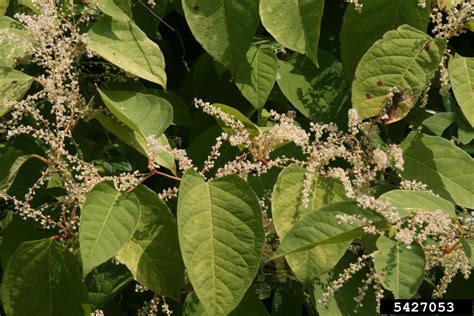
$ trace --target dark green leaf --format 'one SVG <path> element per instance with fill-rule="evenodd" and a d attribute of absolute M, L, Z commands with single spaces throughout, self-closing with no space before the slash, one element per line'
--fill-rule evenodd
<path fill-rule="evenodd" d="M 65 247 L 54 240 L 49 238 L 36 241 L 29 241 L 22 244 L 15 252 L 8 263 L 3 276 L 2 292 L 3 306 L 7 315 L 85 315 L 88 309 L 88 296 L 86 288 L 82 281 L 78 264 L 74 257 Z"/>
<path fill-rule="evenodd" d="M 277 82 L 283 93 L 296 109 L 309 119 L 328 123 L 336 121 L 340 115 L 344 117 L 345 122 L 349 105 L 349 86 L 346 81 L 342 69 L 342 65 L 331 55 L 323 51 L 319 51 L 319 69 L 308 59 L 301 55 L 295 55 L 287 62 L 283 61 L 279 61 L 279 70 L 280 78 Z"/>

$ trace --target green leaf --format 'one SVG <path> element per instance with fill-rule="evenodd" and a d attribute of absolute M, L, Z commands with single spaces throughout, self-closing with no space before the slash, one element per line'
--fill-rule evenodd
<path fill-rule="evenodd" d="M 396 299 L 409 299 L 414 296 L 423 281 L 425 270 L 425 255 L 422 246 L 415 242 L 408 246 L 396 241 L 390 239 L 384 236 L 380 236 L 377 240 L 376 245 L 379 251 L 374 258 L 374 266 L 379 280 L 385 288 L 392 291 Z"/>
<path fill-rule="evenodd" d="M 173 123 L 180 126 L 187 127 L 192 127 L 193 119 L 190 113 L 188 106 L 178 94 L 172 91 L 168 90 L 167 91 L 155 89 L 148 89 L 149 93 L 154 94 L 168 101 L 172 105 L 173 109 Z"/>
<path fill-rule="evenodd" d="M 113 257 L 128 241 L 133 234 L 138 224 L 140 217 L 140 203 L 134 193 L 123 193 L 116 190 L 112 182 L 108 181 L 97 184 L 88 195 L 84 203 L 81 213 L 79 234 L 79 238 L 84 275 L 86 275 L 99 265 Z"/>
<path fill-rule="evenodd" d="M 312 189 L 309 196 L 310 202 L 307 208 L 303 207 L 301 199 L 304 186 L 305 174 L 305 169 L 297 165 L 292 164 L 280 172 L 272 194 L 272 216 L 275 230 L 281 241 L 299 219 L 300 217 L 309 212 L 314 211 L 328 204 L 345 199 L 345 193 L 342 184 L 332 179 L 321 177 L 315 177 L 312 182 Z M 286 256 L 286 260 L 300 282 L 304 284 L 308 284 L 316 277 L 328 271 L 334 267 L 345 252 L 351 241 L 346 241 L 341 243 L 316 246 L 309 250 L 299 253 L 290 254 Z"/>
<path fill-rule="evenodd" d="M 3 232 L 1 247 L 1 253 L 2 267 L 4 270 L 9 260 L 19 246 L 24 242 L 28 241 L 41 239 L 46 237 L 45 233 L 36 228 L 34 224 L 15 215 L 11 221 Z"/>
<path fill-rule="evenodd" d="M 98 8 L 104 13 L 113 18 L 117 20 L 128 21 L 132 18 L 132 14 L 129 1 L 125 0 L 98 0 L 97 3 Z"/>
<path fill-rule="evenodd" d="M 178 295 L 184 276 L 184 267 L 179 249 L 177 226 L 175 219 L 168 207 L 158 196 L 155 192 L 142 185 L 133 190 L 140 203 L 141 209 L 141 214 L 140 221 L 135 232 L 130 240 L 118 253 L 117 258 L 120 262 L 126 265 L 138 282 L 156 293 L 162 293 L 170 297 Z"/>
<path fill-rule="evenodd" d="M 26 93 L 29 89 L 33 81 L 33 77 L 25 74 L 17 70 L 6 68 L 0 68 L 0 118 L 4 115 L 10 110 L 10 106 L 5 105 L 4 99 L 13 100 L 20 100 Z"/>
<path fill-rule="evenodd" d="M 0 157 L 0 190 L 6 192 L 10 187 L 13 183 L 17 175 L 21 168 L 31 157 L 31 155 L 25 155 L 21 152 L 17 150 L 12 148 L 8 148 Z"/>
<path fill-rule="evenodd" d="M 126 144 L 130 146 L 145 156 L 147 156 L 147 142 L 145 138 L 142 134 L 131 129 L 113 117 L 100 113 L 95 113 L 94 116 L 105 128 Z M 160 150 L 154 153 L 155 162 L 176 174 L 176 167 L 173 155 L 166 151 Z M 170 146 L 165 134 L 164 133 L 156 139 L 162 146 Z"/>
<path fill-rule="evenodd" d="M 442 136 L 445 130 L 454 123 L 457 119 L 456 113 L 452 112 L 441 112 L 443 113 L 438 113 L 426 119 L 422 122 L 422 126 L 432 133 L 436 136 Z"/>
<path fill-rule="evenodd" d="M 182 178 L 178 203 L 178 226 L 179 238 L 182 256 L 192 285 L 205 309 L 211 315 L 225 315 L 232 311 L 239 303 L 252 283 L 258 271 L 264 240 L 264 235 L 260 205 L 255 194 L 247 183 L 236 175 L 232 175 L 210 181 L 206 183 L 194 171 L 188 172 Z"/>
<path fill-rule="evenodd" d="M 427 185 L 433 191 L 440 196 L 457 204 L 469 208 L 474 208 L 474 181 L 471 180 L 474 175 L 474 163 L 471 157 L 464 151 L 447 140 L 437 136 L 431 136 L 414 133 L 409 134 L 402 144 L 402 148 L 404 153 L 404 169 L 400 174 L 405 178 L 409 180 L 417 180 Z"/>
<path fill-rule="evenodd" d="M 81 275 L 76 259 L 65 247 L 54 240 L 49 238 L 36 241 L 29 241 L 22 244 L 15 252 L 8 263 L 3 276 L 2 292 L 3 306 L 7 315 L 85 315 L 85 308 L 88 301 L 87 289 L 81 279 Z"/>
<path fill-rule="evenodd" d="M 9 0 L 0 0 L 0 16 L 3 16 L 5 13 L 9 5 Z"/>
<path fill-rule="evenodd" d="M 232 107 L 223 104 L 215 103 L 214 102 L 213 106 L 221 110 L 225 113 L 230 114 L 235 119 L 243 123 L 244 127 L 246 128 L 250 135 L 254 136 L 258 136 L 260 133 L 259 127 L 255 124 L 243 114 L 236 109 Z M 225 125 L 221 120 L 217 119 L 216 120 L 219 125 L 225 132 L 229 134 L 233 134 L 233 130 Z"/>
<path fill-rule="evenodd" d="M 86 282 L 89 293 L 89 301 L 93 306 L 94 309 L 101 309 L 107 305 L 119 291 L 123 289 L 133 278 L 131 274 L 125 266 L 116 264 L 108 261 L 106 264 L 100 266 L 95 273 L 87 275 Z"/>
<path fill-rule="evenodd" d="M 348 241 L 364 235 L 361 224 L 357 223 L 340 223 L 336 216 L 345 214 L 350 215 L 355 215 L 367 218 L 375 224 L 382 222 L 382 218 L 371 210 L 361 209 L 354 201 L 343 201 L 327 205 L 319 209 L 308 212 L 302 216 L 288 232 L 283 239 L 273 259 L 293 253 L 311 249 L 316 246 L 321 245 L 338 243 Z"/>
<path fill-rule="evenodd" d="M 293 55 L 289 62 L 279 61 L 279 70 L 280 78 L 277 82 L 283 93 L 296 109 L 309 119 L 326 122 L 334 122 L 339 115 L 343 116 L 345 122 L 347 119 L 347 112 L 342 109 L 349 108 L 349 87 L 344 77 L 342 70 L 342 65 L 330 54 L 320 50 L 319 53 L 319 68 L 312 64 L 310 60 L 301 55 Z"/>
<path fill-rule="evenodd" d="M 235 74 L 235 82 L 240 91 L 251 104 L 257 109 L 263 108 L 274 85 L 278 71 L 277 66 L 277 61 L 276 56 L 271 47 L 267 45 L 252 45 L 246 55 L 247 63 L 242 63 Z"/>
<path fill-rule="evenodd" d="M 318 64 L 318 46 L 320 34 L 321 23 L 324 7 L 324 0 L 297 0 L 293 1 L 281 0 L 260 0 L 260 14 L 263 24 L 269 33 L 282 45 L 295 51 L 304 54 L 317 66 Z"/>
<path fill-rule="evenodd" d="M 268 316 L 269 314 L 265 306 L 255 294 L 250 289 L 244 297 L 240 303 L 228 316 L 239 316 L 243 315 L 248 316 Z M 186 297 L 183 308 L 183 316 L 205 316 L 209 315 L 205 310 L 203 306 L 194 292 L 190 292 Z"/>
<path fill-rule="evenodd" d="M 24 58 L 29 54 L 26 50 L 20 43 L 16 43 L 13 41 L 4 40 L 0 46 L 0 67 L 13 68 L 17 63 L 16 61 Z M 28 38 L 28 33 L 24 29 L 23 25 L 17 21 L 11 18 L 3 15 L 0 19 L 0 36 L 5 36 L 27 40 Z"/>
<path fill-rule="evenodd" d="M 208 53 L 233 73 L 237 71 L 241 63 L 246 62 L 245 55 L 250 46 L 259 22 L 258 9 L 258 1 L 252 0 L 227 1 L 225 0 L 208 0 L 204 1 L 192 0 L 184 0 L 182 3 L 186 19 L 192 33 L 196 39 Z"/>
<path fill-rule="evenodd" d="M 171 125 L 173 117 L 173 109 L 169 102 L 164 99 L 151 94 L 146 94 L 130 91 L 102 90 L 98 89 L 101 97 L 108 109 L 123 123 L 133 130 L 142 134 L 145 138 L 152 135 L 158 137 Z"/>
<path fill-rule="evenodd" d="M 408 216 L 412 213 L 422 212 L 433 212 L 440 210 L 444 212 L 449 216 L 453 218 L 457 218 L 454 205 L 450 202 L 444 199 L 425 192 L 401 190 L 392 190 L 381 195 L 378 199 L 388 202 L 397 209 L 402 217 Z"/>
<path fill-rule="evenodd" d="M 341 29 L 340 37 L 341 49 L 341 59 L 347 79 L 352 81 L 357 65 L 361 58 L 370 47 L 388 31 L 395 29 L 403 24 L 407 24 L 422 31 L 426 31 L 428 25 L 431 5 L 428 0 L 425 8 L 421 8 L 416 1 L 394 0 L 365 0 L 362 12 L 355 11 L 355 6 L 350 5 L 346 9 Z"/>
<path fill-rule="evenodd" d="M 457 55 L 449 60 L 449 77 L 455 97 L 464 115 L 473 128 L 474 126 L 474 58 L 468 58 Z"/>
<path fill-rule="evenodd" d="M 352 87 L 352 105 L 358 111 L 359 117 L 363 119 L 379 115 L 386 104 L 390 90 L 396 87 L 403 93 L 404 97 L 400 97 L 401 101 L 386 110 L 390 113 L 389 121 L 393 122 L 401 119 L 408 113 L 429 83 L 438 67 L 446 46 L 446 41 L 442 39 L 433 39 L 425 33 L 408 25 L 403 25 L 384 34 L 383 38 L 375 42 L 365 54 L 358 65 Z M 392 118 L 392 111 L 396 111 Z"/>
<path fill-rule="evenodd" d="M 131 22 L 119 21 L 114 20 L 109 17 L 104 16 L 94 24 L 87 34 L 89 39 L 89 46 L 91 50 L 113 64 L 130 73 L 139 77 L 158 84 L 165 88 L 166 86 L 166 74 L 164 69 L 165 65 L 164 58 L 158 45 L 149 39 L 136 25 Z"/>

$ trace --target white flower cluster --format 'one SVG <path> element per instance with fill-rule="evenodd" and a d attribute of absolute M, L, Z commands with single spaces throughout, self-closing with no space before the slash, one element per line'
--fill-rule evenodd
<path fill-rule="evenodd" d="M 465 25 L 466 23 L 471 22 L 474 18 L 474 3 L 469 0 L 464 0 L 458 4 L 451 7 L 449 11 L 445 14 L 442 9 L 436 8 L 434 9 L 431 15 L 431 19 L 435 26 L 432 31 L 436 38 L 443 38 L 448 40 L 453 37 L 459 36 L 461 34 L 466 32 Z"/>

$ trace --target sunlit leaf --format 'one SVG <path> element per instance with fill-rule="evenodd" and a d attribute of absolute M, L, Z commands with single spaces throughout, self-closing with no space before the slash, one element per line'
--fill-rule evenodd
<path fill-rule="evenodd" d="M 258 8 L 258 1 L 252 0 L 226 1 L 228 0 L 208 0 L 204 1 L 194 0 L 184 0 L 182 4 L 186 19 L 194 36 L 207 52 L 234 74 L 237 70 L 241 63 L 246 62 L 246 53 L 250 46 L 255 32 L 259 23 Z"/>
<path fill-rule="evenodd" d="M 277 75 L 277 61 L 275 53 L 270 46 L 260 45 L 252 45 L 246 55 L 248 63 L 242 63 L 235 75 L 236 85 L 249 102 L 257 109 L 262 108 L 265 104 L 270 93 L 275 83 Z"/>
<path fill-rule="evenodd" d="M 284 46 L 302 54 L 306 54 L 311 61 L 318 66 L 318 46 L 320 34 L 321 23 L 324 7 L 324 0 L 297 0 L 293 1 L 281 0 L 260 0 L 260 14 L 263 24 L 269 33 L 280 43 Z"/>
<path fill-rule="evenodd" d="M 91 50 L 111 63 L 128 72 L 139 77 L 166 87 L 166 74 L 164 68 L 164 58 L 158 45 L 152 41 L 132 22 L 120 21 L 114 20 L 108 16 L 104 16 L 94 24 L 94 26 L 88 31 L 89 46 Z"/>
<path fill-rule="evenodd" d="M 454 205 L 450 202 L 437 196 L 425 192 L 402 190 L 392 190 L 381 195 L 379 199 L 389 202 L 392 206 L 396 208 L 402 217 L 409 215 L 412 213 L 423 212 L 434 212 L 438 210 L 442 211 L 447 215 L 453 218 L 457 218 Z"/>
<path fill-rule="evenodd" d="M 184 276 L 184 268 L 179 249 L 177 227 L 174 217 L 166 204 L 160 199 L 156 193 L 144 186 L 139 186 L 133 191 L 138 199 L 141 207 L 141 214 L 140 221 L 132 237 L 117 255 L 117 259 L 128 267 L 138 282 L 157 293 L 163 293 L 168 296 L 172 296 L 177 295 L 181 287 Z"/>
<path fill-rule="evenodd" d="M 347 79 L 352 81 L 357 65 L 361 58 L 374 42 L 381 38 L 388 31 L 395 29 L 401 25 L 406 24 L 410 25 L 422 31 L 426 31 L 428 25 L 431 5 L 429 0 L 426 1 L 426 8 L 421 8 L 416 1 L 396 0 L 364 0 L 362 12 L 358 12 L 353 5 L 349 5 L 346 9 L 341 29 L 340 37 L 341 47 L 341 59 Z"/>
<path fill-rule="evenodd" d="M 474 126 L 474 58 L 468 58 L 457 55 L 456 57 L 450 59 L 449 64 L 449 76 L 453 91 L 457 101 L 464 115 L 473 128 Z"/>
<path fill-rule="evenodd" d="M 140 204 L 134 193 L 123 193 L 116 190 L 112 182 L 107 181 L 97 184 L 88 195 L 84 203 L 81 213 L 81 223 L 79 231 L 79 238 L 84 275 L 87 275 L 94 268 L 108 260 L 118 252 L 128 241 L 134 232 L 138 224 L 140 217 Z"/>
<path fill-rule="evenodd" d="M 363 119 L 380 115 L 383 109 L 388 116 L 386 120 L 393 122 L 401 119 L 406 116 L 429 83 L 438 67 L 446 46 L 446 41 L 442 39 L 433 39 L 425 33 L 408 25 L 403 25 L 384 34 L 383 38 L 375 42 L 365 54 L 358 65 L 352 86 L 352 106 L 358 111 L 359 117 Z M 392 98 L 388 98 L 390 91 L 396 92 L 394 88 L 400 92 Z"/>
<path fill-rule="evenodd" d="M 464 207 L 470 208 L 474 208 L 474 181 L 471 180 L 474 175 L 474 161 L 467 153 L 449 141 L 441 137 L 424 135 L 424 134 L 410 133 L 402 144 L 404 155 L 404 169 L 401 173 L 404 178 L 411 180 L 417 180 L 427 185 L 430 189 L 444 198 Z"/>
<path fill-rule="evenodd" d="M 211 315 L 226 315 L 236 308 L 252 283 L 258 271 L 264 239 L 261 211 L 256 195 L 248 184 L 236 175 L 232 175 L 205 182 L 193 171 L 188 171 L 182 178 L 178 203 L 178 228 L 181 251 L 190 281 L 196 293 L 207 312 Z"/>
<path fill-rule="evenodd" d="M 381 235 L 377 240 L 376 244 L 379 252 L 375 254 L 374 261 L 375 268 L 378 278 L 384 287 L 392 291 L 396 299 L 408 299 L 414 296 L 423 281 L 425 269 L 425 254 L 423 248 L 417 242 L 413 242 L 410 246 L 405 245 Z"/>
<path fill-rule="evenodd" d="M 315 176 L 312 182 L 312 189 L 309 196 L 309 203 L 308 207 L 304 207 L 302 203 L 302 194 L 304 186 L 305 174 L 305 169 L 296 165 L 290 165 L 280 172 L 278 179 L 274 187 L 271 200 L 272 206 L 272 216 L 274 225 L 276 232 L 280 239 L 284 238 L 288 232 L 303 215 L 309 212 L 314 211 L 326 205 L 345 199 L 345 193 L 342 184 L 332 179 Z M 290 254 L 286 256 L 286 260 L 298 279 L 304 284 L 308 284 L 316 277 L 326 272 L 335 266 L 346 250 L 350 243 L 350 241 L 340 243 L 316 246 L 309 250 L 299 253 Z"/>

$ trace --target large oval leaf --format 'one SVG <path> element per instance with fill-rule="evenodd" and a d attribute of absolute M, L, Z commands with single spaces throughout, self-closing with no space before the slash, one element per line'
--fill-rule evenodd
<path fill-rule="evenodd" d="M 151 135 L 158 137 L 169 127 L 173 119 L 173 109 L 167 100 L 151 94 L 145 94 L 132 91 L 102 90 L 98 90 L 107 108 L 122 122 L 135 131 L 140 132 L 146 137 Z"/>
<path fill-rule="evenodd" d="M 260 14 L 263 24 L 269 33 L 281 44 L 299 53 L 306 54 L 311 61 L 318 66 L 318 46 L 320 34 L 321 23 L 324 7 L 324 0 L 260 0 Z"/>
<path fill-rule="evenodd" d="M 264 45 L 253 45 L 248 51 L 246 55 L 247 61 L 249 63 L 242 63 L 235 76 L 235 81 L 238 88 L 245 97 L 257 110 L 264 106 L 269 95 L 274 85 L 277 74 L 277 61 L 275 53 L 270 46 Z"/>
<path fill-rule="evenodd" d="M 453 218 L 457 218 L 454 205 L 450 202 L 440 197 L 425 192 L 402 190 L 392 190 L 381 195 L 379 199 L 389 202 L 392 206 L 396 208 L 402 217 L 407 216 L 412 213 L 423 212 L 433 212 L 440 210 L 444 212 L 449 216 Z"/>
<path fill-rule="evenodd" d="M 429 19 L 431 5 L 428 0 L 425 8 L 421 8 L 416 1 L 396 0 L 363 0 L 364 7 L 362 12 L 357 11 L 354 6 L 348 6 L 345 13 L 340 35 L 341 49 L 341 59 L 347 79 L 352 80 L 355 71 L 358 63 L 363 55 L 372 45 L 377 40 L 381 38 L 387 31 L 392 30 L 403 24 L 408 24 L 422 31 L 426 31 Z"/>
<path fill-rule="evenodd" d="M 283 61 L 279 61 L 279 70 L 280 78 L 277 82 L 283 93 L 296 109 L 309 119 L 325 122 L 333 122 L 338 120 L 339 116 L 343 117 L 344 123 L 347 119 L 347 113 L 344 109 L 349 107 L 349 86 L 342 71 L 342 66 L 340 62 L 330 54 L 320 50 L 319 53 L 319 69 L 308 59 L 301 55 L 296 54 L 287 62 Z"/>
<path fill-rule="evenodd" d="M 219 0 L 208 0 L 204 1 L 192 0 L 184 0 L 182 4 L 186 19 L 194 36 L 208 53 L 233 73 L 237 71 L 240 64 L 247 61 L 245 55 L 251 44 L 255 32 L 259 23 L 258 8 L 258 1 L 252 0 L 241 0 L 237 1 Z"/>
<path fill-rule="evenodd" d="M 474 126 L 474 58 L 463 57 L 459 55 L 449 60 L 449 76 L 453 91 L 457 101 L 464 115 L 473 128 Z"/>
<path fill-rule="evenodd" d="M 248 184 L 236 175 L 232 175 L 210 181 L 206 183 L 192 170 L 186 173 L 182 179 L 178 204 L 178 226 L 181 251 L 191 284 L 204 307 L 209 315 L 226 315 L 237 306 L 254 280 L 258 270 L 264 237 L 261 212 L 257 197 Z"/>
<path fill-rule="evenodd" d="M 335 202 L 345 199 L 345 193 L 342 184 L 332 179 L 321 177 L 315 177 L 313 181 L 313 186 L 310 195 L 310 204 L 306 208 L 302 206 L 301 196 L 303 191 L 305 175 L 305 169 L 297 165 L 293 164 L 285 168 L 279 175 L 272 194 L 272 217 L 276 232 L 280 239 L 283 239 L 299 218 L 308 212 L 312 211 L 329 204 Z M 347 241 L 341 243 L 316 246 L 309 250 L 299 253 L 290 254 L 286 256 L 286 260 L 298 279 L 304 284 L 308 284 L 316 277 L 326 272 L 330 269 L 334 267 L 345 252 L 351 241 Z"/>
<path fill-rule="evenodd" d="M 118 260 L 127 266 L 134 276 L 137 281 L 157 293 L 161 293 L 171 297 L 176 295 L 180 289 L 184 276 L 184 267 L 179 249 L 177 227 L 175 219 L 168 207 L 158 196 L 155 192 L 144 186 L 139 186 L 133 191 L 136 195 L 140 203 L 141 209 L 141 214 L 140 221 L 134 234 L 127 244 L 120 251 L 117 256 Z"/>
<path fill-rule="evenodd" d="M 404 161 L 404 169 L 401 173 L 404 178 L 411 180 L 417 180 L 427 184 L 429 188 L 442 197 L 464 207 L 470 208 L 474 208 L 474 181 L 472 181 L 474 174 L 474 161 L 466 152 L 456 146 L 446 139 L 436 136 L 430 136 L 414 132 L 409 134 L 402 144 Z"/>
<path fill-rule="evenodd" d="M 432 38 L 425 33 L 408 25 L 403 25 L 398 28 L 384 34 L 383 38 L 374 43 L 362 58 L 357 68 L 352 86 L 352 105 L 358 111 L 359 117 L 363 119 L 379 115 L 387 100 L 390 91 L 397 87 L 406 97 L 406 103 L 403 107 L 401 103 L 389 109 L 402 112 L 395 117 L 389 117 L 391 121 L 399 120 L 407 114 L 428 84 L 437 69 L 446 46 L 445 40 Z"/>
<path fill-rule="evenodd" d="M 6 106 L 4 102 L 5 99 L 10 100 L 18 100 L 22 98 L 26 93 L 30 87 L 33 81 L 33 77 L 27 75 L 20 71 L 14 69 L 6 68 L 0 68 L 0 118 L 4 115 L 10 110 L 10 106 Z"/>
<path fill-rule="evenodd" d="M 425 269 L 425 256 L 423 248 L 416 241 L 409 246 L 407 246 L 384 236 L 380 236 L 377 240 L 376 245 L 379 251 L 374 258 L 374 264 L 378 279 L 385 288 L 392 291 L 396 299 L 409 299 L 414 296 L 423 281 Z"/>
<path fill-rule="evenodd" d="M 93 269 L 114 256 L 128 241 L 134 232 L 138 224 L 140 217 L 140 205 L 138 200 L 134 193 L 123 193 L 116 190 L 112 182 L 108 181 L 97 184 L 88 195 L 81 211 L 79 238 L 84 275 L 87 275 Z"/>
<path fill-rule="evenodd" d="M 7 315 L 85 315 L 87 310 L 88 297 L 86 288 L 81 279 L 81 275 L 78 264 L 75 258 L 65 247 L 54 240 L 49 238 L 40 240 L 24 242 L 15 252 L 9 261 L 3 274 L 2 294 L 3 306 Z"/>
<path fill-rule="evenodd" d="M 368 219 L 377 224 L 383 221 L 382 217 L 371 210 L 363 209 L 357 206 L 356 202 L 350 201 L 343 201 L 330 204 L 319 209 L 311 211 L 302 216 L 288 232 L 281 242 L 280 246 L 273 258 L 276 258 L 293 253 L 308 250 L 318 245 L 333 244 L 352 240 L 365 234 L 360 223 L 340 223 L 336 216 L 345 214 L 350 215 L 357 215 Z"/>
<path fill-rule="evenodd" d="M 166 74 L 164 68 L 164 58 L 158 45 L 149 39 L 136 25 L 129 21 L 120 21 L 114 20 L 108 16 L 104 16 L 94 24 L 87 34 L 89 39 L 89 47 L 97 54 L 113 64 L 132 74 L 160 85 L 166 88 Z"/>

